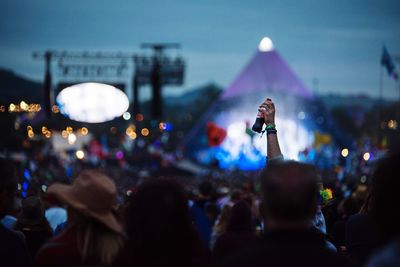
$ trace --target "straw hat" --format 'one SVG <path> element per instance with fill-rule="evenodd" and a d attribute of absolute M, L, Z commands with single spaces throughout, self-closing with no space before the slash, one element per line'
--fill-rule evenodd
<path fill-rule="evenodd" d="M 35 196 L 31 196 L 21 201 L 22 205 L 21 212 L 18 218 L 18 221 L 23 224 L 32 226 L 37 225 L 43 222 L 44 218 L 44 212 L 45 214 L 44 206 L 40 198 Z"/>
<path fill-rule="evenodd" d="M 117 194 L 117 190 L 113 181 L 105 175 L 99 172 L 90 170 L 81 172 L 79 176 L 74 181 L 72 185 L 67 185 L 59 183 L 52 184 L 48 189 L 48 194 L 56 195 L 61 201 L 88 216 L 97 220 L 116 232 L 122 232 L 122 226 L 116 219 L 112 212 L 112 207 Z"/>

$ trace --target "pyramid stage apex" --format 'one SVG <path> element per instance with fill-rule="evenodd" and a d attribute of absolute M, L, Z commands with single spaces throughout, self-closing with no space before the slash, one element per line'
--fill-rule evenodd
<path fill-rule="evenodd" d="M 264 52 L 268 52 L 274 50 L 274 46 L 272 40 L 268 37 L 263 37 L 261 41 L 260 42 L 258 47 L 259 51 Z"/>

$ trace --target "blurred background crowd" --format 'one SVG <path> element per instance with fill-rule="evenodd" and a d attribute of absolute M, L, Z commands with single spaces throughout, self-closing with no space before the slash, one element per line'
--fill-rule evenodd
<path fill-rule="evenodd" d="M 357 266 L 400 266 L 398 190 L 399 186 L 400 108 L 399 64 L 400 60 L 400 6 L 397 0 L 315 1 L 206 1 L 202 3 L 177 0 L 153 3 L 90 0 L 77 4 L 70 1 L 17 1 L 0 2 L 0 266 Z M 277 110 L 270 105 L 272 98 Z"/>

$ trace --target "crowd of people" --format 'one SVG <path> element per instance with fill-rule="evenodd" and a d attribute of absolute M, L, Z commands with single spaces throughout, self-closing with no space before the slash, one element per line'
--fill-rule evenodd
<path fill-rule="evenodd" d="M 189 180 L 145 175 L 127 183 L 115 166 L 110 170 L 83 168 L 71 179 L 67 177 L 51 183 L 46 190 L 27 191 L 27 195 L 17 197 L 18 173 L 13 162 L 8 159 L 0 159 L 0 266 L 7 266 L 234 266 L 400 266 L 400 217 L 398 191 L 400 180 L 400 152 L 389 151 L 379 160 L 371 171 L 371 183 L 344 183 L 337 180 L 326 180 L 316 167 L 311 164 L 285 160 L 280 150 L 275 123 L 275 106 L 271 99 L 266 99 L 259 109 L 266 123 L 267 167 L 256 177 L 243 177 L 230 180 L 218 179 Z"/>

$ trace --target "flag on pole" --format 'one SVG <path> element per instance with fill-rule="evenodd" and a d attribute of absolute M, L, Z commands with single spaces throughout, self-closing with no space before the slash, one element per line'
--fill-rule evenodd
<path fill-rule="evenodd" d="M 387 71 L 389 76 L 396 80 L 398 79 L 398 75 L 395 71 L 395 66 L 393 62 L 391 57 L 386 48 L 386 46 L 383 46 L 383 48 L 381 60 L 381 65 L 385 67 Z"/>

